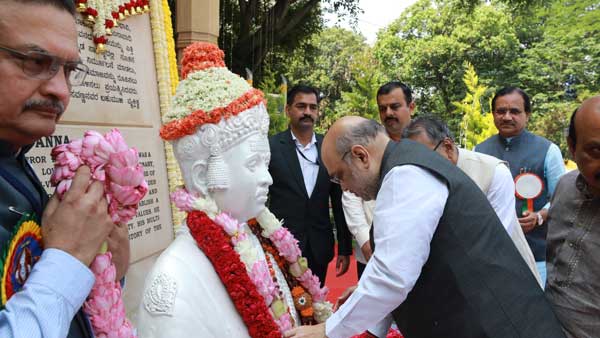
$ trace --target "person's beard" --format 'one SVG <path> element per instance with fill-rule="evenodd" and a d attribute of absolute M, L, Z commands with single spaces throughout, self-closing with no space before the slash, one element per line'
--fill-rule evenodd
<path fill-rule="evenodd" d="M 373 200 L 375 199 L 377 194 L 379 177 L 377 175 L 371 174 L 368 172 L 362 173 L 358 171 L 358 168 L 351 164 L 350 169 L 353 182 L 361 182 L 360 186 L 357 186 L 353 193 L 361 198 L 366 201 Z"/>

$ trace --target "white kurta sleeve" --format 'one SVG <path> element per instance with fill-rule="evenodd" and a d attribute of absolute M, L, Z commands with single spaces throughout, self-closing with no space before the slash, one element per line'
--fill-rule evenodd
<path fill-rule="evenodd" d="M 377 197 L 374 220 L 375 252 L 369 261 L 357 288 L 342 307 L 326 321 L 326 333 L 329 338 L 345 338 L 361 333 L 378 323 L 405 300 L 407 295 L 413 288 L 429 255 L 431 241 L 443 212 L 449 192 L 445 184 L 427 170 L 411 165 L 404 165 L 392 169 L 385 177 Z"/>
<path fill-rule="evenodd" d="M 514 182 L 509 168 L 505 164 L 501 163 L 496 166 L 493 178 L 486 196 L 492 206 L 507 232 L 511 234 L 512 226 L 518 224 L 517 216 L 515 210 L 515 191 Z"/>

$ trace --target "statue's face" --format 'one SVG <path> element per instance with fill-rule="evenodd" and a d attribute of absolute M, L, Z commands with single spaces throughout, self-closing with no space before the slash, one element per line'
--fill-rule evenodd
<path fill-rule="evenodd" d="M 268 166 L 270 159 L 270 153 L 266 135 L 260 134 L 254 134 L 236 146 L 226 151 L 222 154 L 224 161 L 227 164 L 229 189 L 214 190 L 211 194 L 220 210 L 230 213 L 235 218 L 240 221 L 246 221 L 257 216 L 265 207 L 269 187 L 272 183 L 272 179 L 268 171 Z"/>

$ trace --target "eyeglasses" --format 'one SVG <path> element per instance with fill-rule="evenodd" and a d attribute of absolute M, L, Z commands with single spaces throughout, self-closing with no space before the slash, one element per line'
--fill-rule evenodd
<path fill-rule="evenodd" d="M 0 46 L 0 50 L 8 53 L 15 58 L 20 60 L 22 69 L 25 74 L 31 77 L 43 80 L 48 80 L 54 77 L 58 72 L 62 66 L 64 70 L 65 77 L 69 85 L 73 86 L 77 86 L 82 84 L 89 70 L 87 66 L 80 62 L 66 61 L 58 57 L 39 51 L 34 51 L 22 52 L 2 46 Z"/>
<path fill-rule="evenodd" d="M 436 151 L 439 147 L 444 141 L 447 138 L 445 137 L 441 139 L 433 149 L 433 151 Z"/>
<path fill-rule="evenodd" d="M 340 185 L 341 183 L 341 179 L 335 175 L 334 176 L 330 176 L 330 181 L 333 183 Z M 340 160 L 343 161 L 344 161 L 345 156 L 349 154 L 351 151 L 351 149 L 350 149 L 343 153 Z"/>

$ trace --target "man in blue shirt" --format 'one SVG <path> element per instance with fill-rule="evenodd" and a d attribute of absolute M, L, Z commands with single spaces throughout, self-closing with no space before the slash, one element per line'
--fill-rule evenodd
<path fill-rule="evenodd" d="M 28 256 L 18 262 L 26 264 L 12 273 L 24 284 L 3 305 L 0 315 L 0 337 L 93 337 L 88 321 L 80 309 L 94 282 L 94 275 L 88 267 L 103 243 L 107 241 L 117 263 L 119 278 L 125 273 L 129 251 L 126 226 L 114 226 L 107 212 L 107 205 L 102 184 L 97 182 L 90 185 L 90 170 L 86 166 L 79 169 L 62 201 L 55 196 L 49 200 L 35 174 L 27 162 L 25 155 L 35 141 L 54 132 L 57 123 L 68 104 L 71 86 L 81 83 L 88 69 L 79 59 L 74 5 L 72 1 L 44 0 L 0 0 L 0 107 L 0 253 L 4 251 L 22 215 L 32 215 L 41 225 L 44 249 L 39 258 Z"/>
<path fill-rule="evenodd" d="M 543 183 L 541 194 L 533 200 L 533 210 L 528 210 L 527 201 L 517 196 L 515 208 L 522 228 L 536 260 L 537 267 L 544 285 L 546 277 L 546 241 L 547 227 L 545 223 L 549 206 L 549 201 L 560 177 L 565 171 L 562 155 L 558 147 L 547 139 L 533 134 L 525 129 L 531 113 L 531 103 L 528 95 L 521 89 L 514 87 L 507 87 L 498 91 L 492 101 L 492 111 L 495 125 L 499 133 L 489 138 L 475 147 L 475 151 L 487 154 L 508 162 L 513 178 L 524 173 L 535 174 Z"/>

